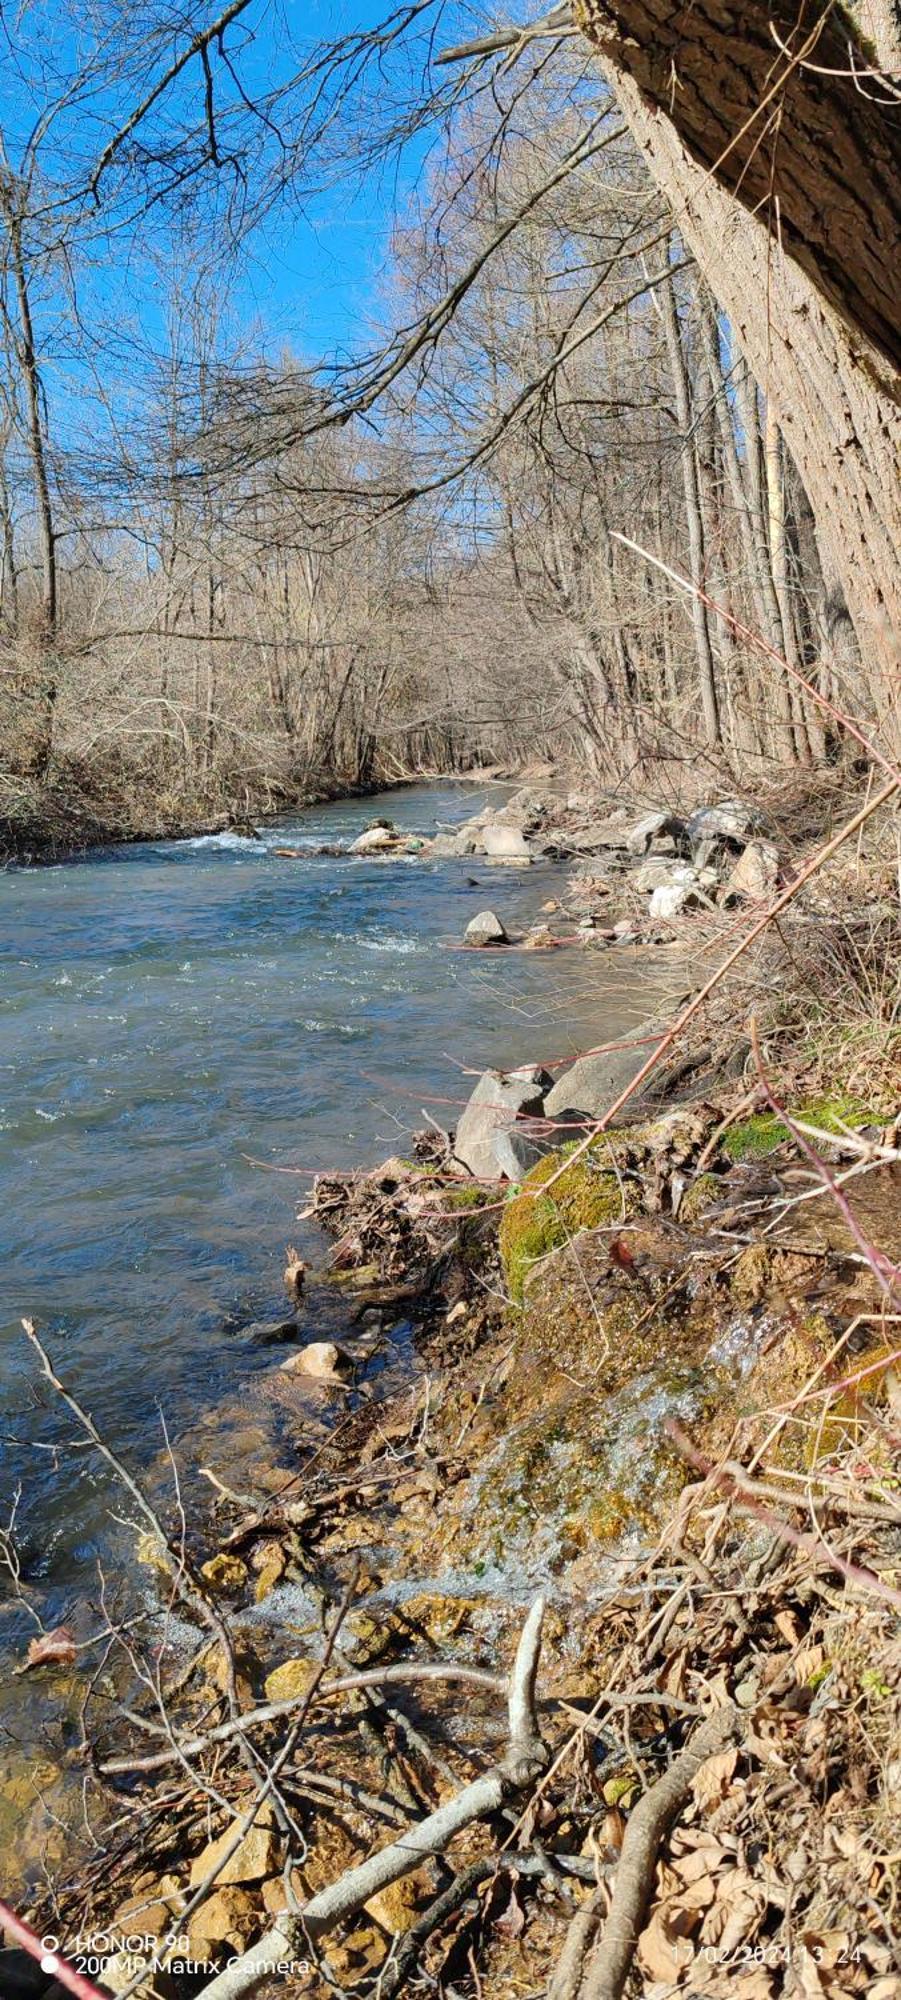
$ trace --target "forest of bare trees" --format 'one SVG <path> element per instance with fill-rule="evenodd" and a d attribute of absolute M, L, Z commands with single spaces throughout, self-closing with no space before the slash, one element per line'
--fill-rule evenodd
<path fill-rule="evenodd" d="M 22 12 L 10 53 L 21 95 L 6 94 L 0 153 L 0 820 L 33 844 L 48 818 L 61 836 L 196 825 L 421 770 L 565 757 L 609 785 L 668 761 L 761 779 L 858 753 L 849 716 L 897 751 L 896 512 L 892 225 L 897 223 L 895 29 L 892 7 L 870 7 L 856 30 L 843 10 L 749 9 L 738 62 L 725 10 L 710 4 L 698 43 L 646 7 L 559 10 L 539 36 L 509 28 L 449 52 L 466 13 L 418 4 L 332 44 L 284 41 L 283 67 L 260 83 L 252 5 L 125 14 L 110 0 L 75 34 L 66 5 Z M 406 144 L 420 148 L 415 186 L 398 205 L 375 310 L 388 330 L 367 355 L 342 365 L 311 352 L 298 299 L 296 351 L 274 350 L 264 322 L 242 323 L 231 302 L 236 272 L 308 192 L 371 182 Z M 682 65 L 690 86 L 666 100 L 665 75 Z"/>

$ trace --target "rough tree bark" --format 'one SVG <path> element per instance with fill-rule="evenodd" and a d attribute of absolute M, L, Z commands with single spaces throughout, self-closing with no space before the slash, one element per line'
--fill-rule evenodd
<path fill-rule="evenodd" d="M 901 362 L 901 272 L 897 252 L 901 205 L 901 127 L 887 91 L 872 82 L 859 89 L 847 72 L 855 61 L 862 76 L 887 50 L 862 47 L 843 9 L 820 0 L 754 0 L 738 9 L 722 0 L 575 0 L 574 17 L 592 42 L 639 86 L 646 102 L 672 119 L 689 153 L 752 213 L 764 212 L 780 230 L 781 241 L 850 326 L 860 330 L 898 366 Z"/>
<path fill-rule="evenodd" d="M 740 203 L 757 197 L 751 169 L 734 195 L 690 155 L 680 136 L 683 126 L 698 152 L 704 115 L 710 116 L 706 152 L 712 161 L 751 115 L 763 89 L 758 71 L 738 65 L 737 16 L 712 0 L 697 14 L 678 10 L 665 30 L 654 18 L 667 8 L 620 0 L 599 16 L 594 0 L 578 0 L 580 24 L 593 44 L 652 174 L 672 205 L 677 221 L 777 418 L 814 510 L 824 574 L 840 582 L 858 638 L 877 715 L 890 734 L 901 622 L 901 581 L 897 556 L 901 533 L 901 502 L 897 473 L 901 380 L 879 346 L 850 323 L 857 313 L 874 318 L 860 301 L 864 275 L 860 250 L 848 245 L 848 276 L 842 315 L 829 302 L 842 274 L 835 257 L 815 281 Z M 803 163 L 805 199 L 818 199 L 825 228 L 845 244 L 846 201 L 856 211 L 872 185 L 874 212 L 867 225 L 871 245 L 888 225 L 889 196 L 881 181 L 886 142 L 874 143 L 873 175 L 865 158 L 850 164 L 841 134 L 857 115 L 837 92 L 858 98 L 854 83 L 827 79 L 836 128 L 817 154 L 822 102 L 815 97 L 816 120 L 804 126 L 807 100 L 802 92 L 783 105 L 777 157 Z M 676 68 L 667 68 L 666 115 L 660 110 L 659 54 L 641 43 L 659 32 Z M 719 92 L 729 62 L 737 71 L 726 100 L 732 130 L 723 136 Z M 839 154 L 855 184 L 852 194 L 834 177 L 833 162 Z M 783 244 L 791 201 L 779 198 Z M 674 52 L 673 23 L 681 24 L 677 56 Z M 749 12 L 767 17 L 766 5 Z"/>

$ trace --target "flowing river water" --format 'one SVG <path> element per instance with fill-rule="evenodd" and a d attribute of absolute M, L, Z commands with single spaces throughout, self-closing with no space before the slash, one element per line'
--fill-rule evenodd
<path fill-rule="evenodd" d="M 3 1043 L 0 1055 L 0 1169 L 2 1469 L 0 1527 L 14 1505 L 23 1579 L 52 1620 L 96 1586 L 96 1555 L 122 1559 L 121 1503 L 94 1454 L 71 1448 L 72 1424 L 39 1374 L 19 1321 L 34 1316 L 61 1373 L 123 1456 L 138 1469 L 160 1451 L 160 1411 L 175 1441 L 225 1398 L 253 1400 L 280 1353 L 241 1340 L 246 1323 L 284 1313 L 283 1250 L 289 1239 L 321 1262 L 324 1245 L 293 1220 L 315 1170 L 368 1163 L 405 1148 L 425 1109 L 449 1126 L 472 1085 L 459 1067 L 557 1060 L 628 1029 L 649 1010 L 645 977 L 629 953 L 466 953 L 454 949 L 471 914 L 489 904 L 513 927 L 525 925 L 566 880 L 560 865 L 518 870 L 473 862 L 329 857 L 313 853 L 323 843 L 346 846 L 379 811 L 424 835 L 503 800 L 499 785 L 438 783 L 305 811 L 252 839 L 229 835 L 120 848 L 38 871 L 12 870 L 0 878 Z M 31 1629 L 5 1574 L 0 1576 L 0 1652 L 20 1654 Z M 286 842 L 306 850 L 299 860 L 272 852 Z"/>

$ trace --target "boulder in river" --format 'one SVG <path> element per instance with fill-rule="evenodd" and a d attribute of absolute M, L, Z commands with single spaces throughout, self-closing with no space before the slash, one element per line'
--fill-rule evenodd
<path fill-rule="evenodd" d="M 592 1118 L 601 1117 L 642 1068 L 652 1047 L 650 1042 L 581 1056 L 572 1067 L 562 1075 L 549 1091 L 544 1102 L 545 1116 L 558 1120 L 569 1112 Z"/>
<path fill-rule="evenodd" d="M 484 948 L 506 944 L 509 940 L 504 925 L 494 912 L 487 909 L 478 913 L 467 925 L 465 933 L 465 943 L 471 947 Z"/>
<path fill-rule="evenodd" d="M 282 1365 L 284 1371 L 303 1374 L 324 1382 L 339 1382 L 348 1371 L 350 1361 L 334 1343 L 326 1341 L 310 1342 L 294 1354 Z"/>
<path fill-rule="evenodd" d="M 514 1124 L 522 1115 L 533 1117 L 542 1113 L 545 1092 L 551 1083 L 550 1073 L 533 1066 L 507 1072 L 488 1070 L 480 1078 L 458 1123 L 454 1145 L 454 1160 L 478 1179 L 493 1180 L 498 1178 L 498 1164 L 494 1149 L 495 1134 Z"/>
<path fill-rule="evenodd" d="M 349 850 L 351 854 L 365 854 L 394 847 L 397 837 L 394 829 L 383 824 L 378 824 L 367 829 L 352 842 Z"/>
<path fill-rule="evenodd" d="M 513 825 L 496 824 L 484 826 L 481 835 L 481 844 L 484 852 L 488 858 L 505 861 L 531 862 L 532 854 L 521 829 Z"/>

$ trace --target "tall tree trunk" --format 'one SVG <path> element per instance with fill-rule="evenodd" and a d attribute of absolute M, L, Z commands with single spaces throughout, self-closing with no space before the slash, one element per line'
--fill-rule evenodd
<path fill-rule="evenodd" d="M 43 411 L 43 388 L 35 346 L 28 280 L 22 236 L 22 220 L 8 176 L 0 176 L 0 205 L 6 223 L 19 317 L 18 353 L 25 387 L 28 422 L 28 443 L 32 465 L 41 557 L 43 635 L 47 640 L 53 636 L 57 620 L 57 580 L 56 543 L 48 472 Z"/>
<path fill-rule="evenodd" d="M 689 381 L 681 335 L 673 280 L 669 276 L 660 289 L 660 293 L 667 347 L 673 379 L 677 416 L 681 440 L 681 462 L 687 522 L 692 583 L 702 590 L 707 584 L 701 502 L 693 430 Z M 714 660 L 706 605 L 695 591 L 691 598 L 691 610 L 699 674 L 701 701 L 707 743 L 715 748 L 722 742 Z"/>
<path fill-rule="evenodd" d="M 839 579 L 864 657 L 883 684 L 874 690 L 874 708 L 885 714 L 897 669 L 901 590 L 897 550 L 901 536 L 901 504 L 894 457 L 899 430 L 899 377 L 876 344 L 851 326 L 858 291 L 850 268 L 843 318 L 829 301 L 842 276 L 831 259 L 834 282 L 818 284 L 769 238 L 766 228 L 689 155 L 673 122 L 644 93 L 635 77 L 645 77 L 646 63 L 639 36 L 648 31 L 644 8 L 623 2 L 606 9 L 601 25 L 591 23 L 583 0 L 582 24 L 601 52 L 600 60 L 655 180 L 674 207 L 682 236 L 691 248 L 758 382 L 767 393 L 814 510 L 824 572 Z M 719 0 L 711 0 L 704 11 L 674 15 L 696 55 L 704 56 L 689 118 L 686 89 L 668 87 L 667 106 L 680 127 L 689 125 L 715 95 L 736 53 L 723 29 Z M 734 101 L 741 77 L 729 88 L 733 134 L 754 106 Z M 830 217 L 836 200 L 830 167 L 824 166 L 820 190 Z M 717 15 L 719 64 L 703 39 L 711 34 L 710 9 Z M 855 180 L 868 181 L 869 161 L 855 162 Z M 896 244 L 879 252 L 897 270 Z M 807 181 L 818 172 L 818 159 L 809 159 Z M 752 198 L 743 182 L 740 200 Z M 781 156 L 786 120 L 778 137 Z"/>

